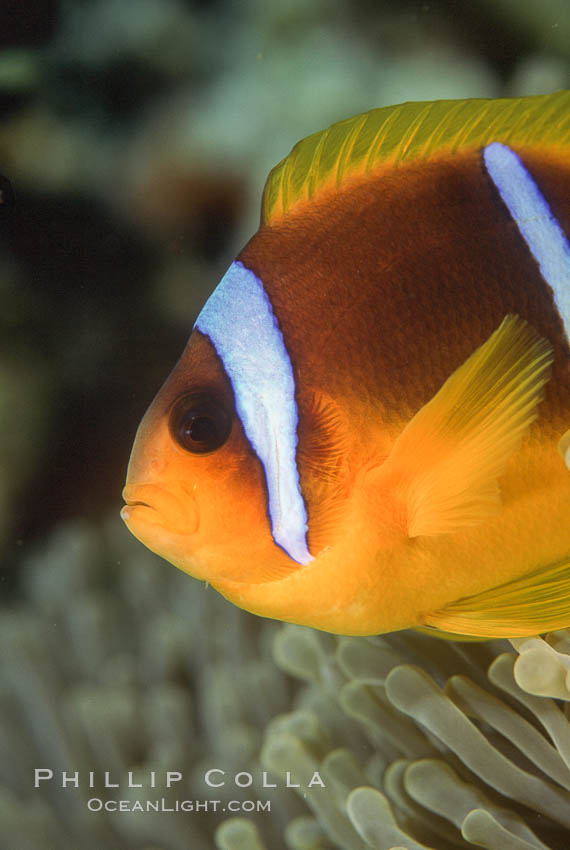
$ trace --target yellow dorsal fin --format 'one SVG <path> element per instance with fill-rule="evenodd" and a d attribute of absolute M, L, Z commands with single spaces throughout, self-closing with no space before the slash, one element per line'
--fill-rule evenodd
<path fill-rule="evenodd" d="M 548 378 L 552 355 L 552 347 L 518 316 L 507 316 L 497 330 L 455 371 L 431 400 L 413 417 L 395 443 L 391 453 L 381 470 L 384 481 L 402 508 L 410 537 L 447 533 L 478 524 L 494 513 L 500 504 L 498 478 L 521 437 L 537 416 L 537 406 L 542 396 L 542 389 Z"/>
<path fill-rule="evenodd" d="M 506 637 L 523 637 L 568 627 L 570 620 L 570 557 L 561 562 L 535 571 L 525 576 L 479 594 L 458 601 L 424 618 L 425 625 L 444 631 L 483 638 Z"/>
<path fill-rule="evenodd" d="M 372 110 L 337 123 L 300 141 L 292 150 L 270 173 L 265 186 L 262 203 L 262 223 L 271 225 L 300 208 L 307 202 L 335 191 L 353 182 L 365 179 L 382 169 L 440 154 L 473 150 L 493 141 L 498 141 L 520 147 L 545 146 L 562 149 L 570 146 L 570 91 L 561 91 L 550 95 L 519 98 L 487 100 L 481 99 L 409 103 Z"/>

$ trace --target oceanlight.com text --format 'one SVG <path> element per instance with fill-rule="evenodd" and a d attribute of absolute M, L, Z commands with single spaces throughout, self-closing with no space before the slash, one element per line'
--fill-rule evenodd
<path fill-rule="evenodd" d="M 271 811 L 271 800 L 236 800 L 225 802 L 218 800 L 168 800 L 164 798 L 149 800 L 105 800 L 95 797 L 89 799 L 86 804 L 89 811 L 94 812 L 104 811 L 109 812 L 162 812 L 166 813 L 173 812 L 201 813 L 206 812 L 253 813 L 251 812 L 266 813 Z"/>

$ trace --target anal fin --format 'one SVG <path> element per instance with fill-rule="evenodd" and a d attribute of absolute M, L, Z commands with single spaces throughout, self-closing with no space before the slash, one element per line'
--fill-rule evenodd
<path fill-rule="evenodd" d="M 570 623 L 570 556 L 562 561 L 481 593 L 450 604 L 438 611 L 431 613 L 423 618 L 424 625 L 442 631 L 488 639 L 502 637 L 511 638 L 535 635 L 568 627 Z"/>
<path fill-rule="evenodd" d="M 425 625 L 425 626 L 414 627 L 413 630 L 416 632 L 440 639 L 458 642 L 481 642 L 489 639 L 489 637 L 477 636 L 448 631 L 432 626 Z"/>
<path fill-rule="evenodd" d="M 552 350 L 550 344 L 520 317 L 511 315 L 505 318 L 498 329 L 451 375 L 436 394 L 412 419 L 398 438 L 382 469 L 383 483 L 393 495 L 410 537 L 429 536 L 452 532 L 481 523 L 499 509 L 501 502 L 498 480 L 519 441 L 536 418 L 543 387 L 549 378 Z"/>

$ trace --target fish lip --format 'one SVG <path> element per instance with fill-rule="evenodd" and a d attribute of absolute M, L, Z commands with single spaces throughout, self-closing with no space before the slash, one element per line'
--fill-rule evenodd
<path fill-rule="evenodd" d="M 124 488 L 122 494 L 123 501 L 125 502 L 125 508 L 139 507 L 146 507 L 152 510 L 156 511 L 157 509 L 154 505 L 139 497 L 148 494 L 143 490 L 148 490 L 148 484 L 127 484 Z"/>
<path fill-rule="evenodd" d="M 158 481 L 128 482 L 123 491 L 122 497 L 125 504 L 121 511 L 121 518 L 131 528 L 131 522 L 138 527 L 149 526 L 162 528 L 165 533 L 186 535 L 197 533 L 199 526 L 199 515 L 193 490 L 189 491 L 179 482 L 172 482 L 166 487 Z"/>
<path fill-rule="evenodd" d="M 125 507 L 143 506 L 151 509 L 156 510 L 154 506 L 148 503 L 141 500 L 129 499 L 125 498 Z"/>
<path fill-rule="evenodd" d="M 156 507 L 140 498 L 133 498 L 127 494 L 127 487 L 125 487 L 122 495 L 125 503 L 121 509 L 120 514 L 122 519 L 128 524 L 131 519 L 134 509 L 135 508 L 146 508 L 157 514 L 158 512 Z"/>

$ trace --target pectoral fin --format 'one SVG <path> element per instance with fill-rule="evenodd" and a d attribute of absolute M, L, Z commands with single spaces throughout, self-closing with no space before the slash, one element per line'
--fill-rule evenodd
<path fill-rule="evenodd" d="M 351 475 L 348 462 L 348 454 L 350 442 L 344 416 L 334 400 L 322 392 L 312 392 L 303 404 L 298 428 L 299 442 L 297 461 L 309 518 L 308 542 L 310 551 L 315 555 L 334 542 L 346 505 Z"/>
<path fill-rule="evenodd" d="M 563 435 L 558 445 L 559 451 L 565 462 L 567 467 L 570 469 L 570 429 Z"/>
<path fill-rule="evenodd" d="M 424 618 L 425 625 L 442 631 L 482 638 L 509 637 L 522 637 L 566 628 L 570 620 L 570 558 L 561 562 L 532 572 L 523 577 L 476 595 L 458 601 Z"/>
<path fill-rule="evenodd" d="M 522 436 L 535 419 L 552 360 L 552 346 L 522 319 L 512 315 L 506 317 L 498 329 L 454 372 L 437 393 L 412 419 L 397 440 L 384 466 L 385 479 L 402 508 L 410 537 L 447 533 L 478 524 L 493 514 L 500 505 L 499 477 Z"/>

